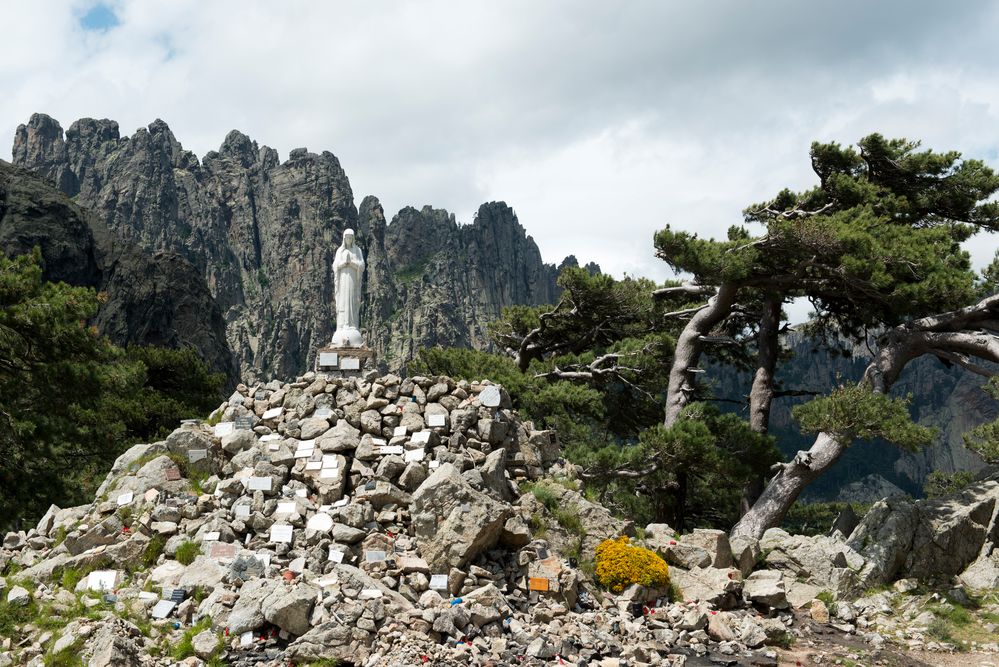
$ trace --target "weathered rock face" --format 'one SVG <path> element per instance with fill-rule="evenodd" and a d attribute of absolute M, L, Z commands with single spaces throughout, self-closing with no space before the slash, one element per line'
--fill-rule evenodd
<path fill-rule="evenodd" d="M 121 345 L 132 343 L 170 347 L 193 346 L 212 367 L 235 380 L 236 366 L 225 339 L 225 326 L 221 312 L 196 268 L 177 254 L 168 252 L 147 253 L 130 243 L 116 241 L 101 222 L 47 182 L 33 174 L 0 161 L 0 246 L 7 255 L 14 256 L 29 252 L 37 245 L 41 250 L 45 279 L 93 288 L 108 295 L 95 317 L 95 324 L 102 333 Z M 59 177 L 65 184 L 72 179 Z"/>
<path fill-rule="evenodd" d="M 83 119 L 72 124 L 64 135 L 59 124 L 48 116 L 36 114 L 16 131 L 13 153 L 14 162 L 54 181 L 63 192 L 95 211 L 116 236 L 136 243 L 150 251 L 175 251 L 197 266 L 225 314 L 228 341 L 238 360 L 244 377 L 298 374 L 308 366 L 316 349 L 328 342 L 334 330 L 332 258 L 345 227 L 354 227 L 367 259 L 362 324 L 385 367 L 401 369 L 419 347 L 438 345 L 486 347 L 485 325 L 507 305 L 551 303 L 557 293 L 555 266 L 543 264 L 535 242 L 527 236 L 510 207 L 498 202 L 482 205 L 473 225 L 459 226 L 445 210 L 406 208 L 388 225 L 378 200 L 368 196 L 357 211 L 348 179 L 335 155 L 294 149 L 283 164 L 274 149 L 258 145 L 240 132 L 231 131 L 218 151 L 209 152 L 202 160 L 182 148 L 165 123 L 159 120 L 123 138 L 115 121 Z"/>

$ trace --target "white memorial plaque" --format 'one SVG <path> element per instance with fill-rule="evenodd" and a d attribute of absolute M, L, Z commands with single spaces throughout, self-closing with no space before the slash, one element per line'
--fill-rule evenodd
<path fill-rule="evenodd" d="M 427 416 L 427 425 L 431 427 L 444 427 L 446 423 L 446 415 L 440 414 L 432 414 Z"/>
<path fill-rule="evenodd" d="M 288 524 L 275 524 L 271 526 L 270 535 L 270 542 L 287 543 L 291 543 L 293 538 L 293 527 Z"/>
<path fill-rule="evenodd" d="M 315 448 L 316 439 L 312 439 L 299 441 L 298 446 L 299 449 L 311 448 Z"/>
<path fill-rule="evenodd" d="M 373 437 L 372 440 L 372 444 L 375 446 L 383 446 L 387 444 L 386 440 L 382 438 Z"/>
<path fill-rule="evenodd" d="M 315 452 L 314 448 L 309 448 L 307 449 L 300 449 L 295 452 L 294 458 L 298 459 L 303 458 L 311 458 Z"/>
<path fill-rule="evenodd" d="M 268 451 L 275 452 L 279 450 L 280 448 L 280 444 L 278 443 L 270 443 L 268 446 Z"/>
<path fill-rule="evenodd" d="M 265 568 L 269 567 L 271 559 L 271 554 L 266 552 L 259 552 L 254 554 L 254 556 L 263 566 Z"/>
<path fill-rule="evenodd" d="M 159 599 L 159 596 L 155 593 L 147 591 L 140 591 L 137 596 L 139 600 L 150 601 L 154 601 Z"/>
<path fill-rule="evenodd" d="M 365 561 L 370 563 L 379 562 L 384 562 L 386 559 L 386 552 L 379 550 L 370 550 L 365 552 Z"/>
<path fill-rule="evenodd" d="M 283 501 L 278 503 L 275 514 L 294 514 L 297 510 L 297 504 L 293 501 Z"/>
<path fill-rule="evenodd" d="M 360 370 L 360 359 L 353 357 L 344 357 L 340 362 L 340 368 L 343 370 Z"/>
<path fill-rule="evenodd" d="M 240 635 L 240 643 L 241 647 L 247 647 L 252 646 L 253 642 L 253 635 L 252 631 L 246 631 Z"/>
<path fill-rule="evenodd" d="M 271 433 L 273 434 L 268 434 L 260 437 L 260 442 L 273 442 L 281 440 L 282 436 L 279 434 L 275 434 Z"/>
<path fill-rule="evenodd" d="M 380 598 L 383 596 L 383 592 L 379 589 L 362 589 L 357 599 L 363 600 Z"/>
<path fill-rule="evenodd" d="M 280 407 L 276 407 L 271 409 L 264 412 L 261 418 L 263 420 L 269 420 L 276 419 L 281 416 L 284 409 Z"/>
<path fill-rule="evenodd" d="M 118 496 L 116 501 L 118 506 L 123 506 L 132 503 L 134 496 L 133 491 L 123 493 Z"/>
<path fill-rule="evenodd" d="M 188 458 L 190 463 L 198 462 L 207 458 L 207 449 L 193 449 L 188 451 Z"/>
<path fill-rule="evenodd" d="M 337 353 L 325 352 L 320 352 L 319 357 L 319 365 L 322 367 L 336 367 L 339 361 L 339 357 Z"/>
<path fill-rule="evenodd" d="M 202 541 L 218 541 L 220 538 L 220 532 L 218 531 L 205 532 L 202 537 Z"/>
<path fill-rule="evenodd" d="M 238 518 L 242 518 L 249 517 L 251 512 L 251 507 L 245 504 L 242 504 L 234 506 L 234 515 Z"/>
<path fill-rule="evenodd" d="M 448 590 L 448 575 L 444 574 L 433 574 L 431 577 L 429 587 L 432 590 Z"/>
<path fill-rule="evenodd" d="M 332 505 L 333 508 L 337 508 L 346 506 L 349 502 L 349 497 L 345 497 L 335 502 Z"/>
<path fill-rule="evenodd" d="M 484 388 L 479 395 L 479 399 L 483 406 L 490 407 L 499 407 L 501 400 L 501 394 L 499 388 L 493 384 Z"/>
<path fill-rule="evenodd" d="M 318 532 L 327 532 L 333 527 L 334 523 L 333 519 L 330 515 L 322 513 L 318 513 L 310 517 L 306 525 L 307 529 Z"/>
<path fill-rule="evenodd" d="M 323 468 L 320 470 L 319 479 L 337 479 L 339 476 L 339 468 Z"/>
<path fill-rule="evenodd" d="M 343 563 L 345 556 L 345 552 L 341 550 L 335 549 L 331 549 L 329 552 L 329 561 L 337 563 Z"/>
<path fill-rule="evenodd" d="M 414 434 L 411 439 L 412 442 L 418 444 L 425 444 L 429 443 L 431 432 L 429 431 L 421 431 Z"/>
<path fill-rule="evenodd" d="M 438 460 L 433 460 L 429 462 L 429 468 L 434 469 L 439 468 L 441 462 Z"/>
<path fill-rule="evenodd" d="M 165 619 L 171 614 L 176 606 L 176 602 L 169 600 L 161 600 L 156 603 L 151 612 L 151 617 L 155 619 Z"/>
<path fill-rule="evenodd" d="M 220 438 L 230 434 L 234 431 L 234 422 L 223 422 L 222 423 L 216 424 L 214 428 L 214 436 Z"/>
<path fill-rule="evenodd" d="M 322 469 L 322 461 L 308 461 L 305 466 L 305 471 L 314 471 Z"/>
<path fill-rule="evenodd" d="M 405 452 L 404 460 L 407 462 L 418 462 L 423 460 L 425 456 L 425 450 L 421 448 L 422 449 L 410 450 Z"/>
<path fill-rule="evenodd" d="M 249 477 L 247 481 L 247 488 L 250 490 L 271 491 L 272 487 L 272 478 L 268 476 L 269 477 Z"/>
<path fill-rule="evenodd" d="M 313 416 L 316 418 L 328 418 L 332 416 L 332 409 L 328 407 L 321 407 L 316 409 Z"/>
<path fill-rule="evenodd" d="M 301 498 L 306 498 L 307 496 L 307 492 L 308 490 L 304 488 L 300 488 L 295 490 L 295 496 Z"/>
<path fill-rule="evenodd" d="M 97 570 L 91 572 L 88 576 L 87 585 L 87 589 L 93 591 L 113 591 L 116 587 L 118 579 L 118 572 L 114 570 Z"/>
<path fill-rule="evenodd" d="M 321 588 L 326 588 L 339 584 L 339 577 L 335 574 L 329 574 L 315 581 L 316 584 Z"/>
<path fill-rule="evenodd" d="M 334 454 L 329 454 L 327 455 L 323 455 L 321 465 L 322 468 L 338 468 L 338 455 Z"/>
<path fill-rule="evenodd" d="M 404 437 L 408 434 L 407 427 L 403 426 L 399 426 L 394 428 L 393 433 L 393 437 Z"/>
<path fill-rule="evenodd" d="M 376 453 L 382 455 L 400 455 L 404 453 L 404 449 L 402 445 L 386 445 L 379 447 Z"/>

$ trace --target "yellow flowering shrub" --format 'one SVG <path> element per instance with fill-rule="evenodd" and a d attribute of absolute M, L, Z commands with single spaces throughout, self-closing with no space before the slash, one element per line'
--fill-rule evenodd
<path fill-rule="evenodd" d="M 595 570 L 595 577 L 598 583 L 615 593 L 619 593 L 632 584 L 637 584 L 649 588 L 665 588 L 669 581 L 668 567 L 664 560 L 654 552 L 644 548 L 632 546 L 627 535 L 613 540 L 605 540 L 596 547 L 595 554 L 596 561 Z"/>

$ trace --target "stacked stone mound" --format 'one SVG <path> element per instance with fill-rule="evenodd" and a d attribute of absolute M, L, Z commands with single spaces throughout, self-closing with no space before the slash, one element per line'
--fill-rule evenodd
<path fill-rule="evenodd" d="M 17 573 L 0 582 L 8 604 L 41 605 L 66 621 L 83 606 L 92 610 L 55 631 L 27 625 L 16 643 L 6 639 L 0 663 L 41 665 L 57 650 L 73 650 L 91 666 L 176 664 L 167 654 L 193 623 L 202 622 L 185 665 L 221 658 L 229 664 L 288 665 L 330 658 L 357 665 L 490 664 L 684 664 L 687 655 L 721 654 L 773 665 L 777 655 L 764 645 L 780 641 L 792 618 L 781 607 L 720 611 L 743 604 L 741 574 L 720 531 L 698 531 L 677 541 L 668 526 L 649 526 L 647 543 L 689 569 L 671 568 L 687 602 L 669 603 L 665 592 L 631 588 L 618 597 L 599 590 L 577 566 L 599 541 L 635 530 L 569 487 L 542 477 L 567 479 L 573 468 L 560 461 L 555 435 L 518 419 L 502 387 L 436 378 L 367 377 L 363 379 L 330 379 L 310 373 L 293 382 L 242 386 L 204 423 L 187 423 L 161 442 L 136 446 L 118 458 L 91 505 L 67 509 L 51 508 L 35 529 L 7 534 L 0 556 L 0 569 Z M 583 530 L 562 528 L 533 493 L 521 493 L 522 484 L 539 480 L 578 518 Z M 72 572 L 84 575 L 73 591 L 64 588 Z"/>

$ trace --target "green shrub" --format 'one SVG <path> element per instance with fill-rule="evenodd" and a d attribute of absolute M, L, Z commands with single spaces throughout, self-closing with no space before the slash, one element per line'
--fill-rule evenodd
<path fill-rule="evenodd" d="M 200 553 L 200 546 L 196 543 L 189 540 L 179 545 L 175 553 L 175 559 L 182 564 L 187 565 L 193 563 L 196 558 Z"/>

